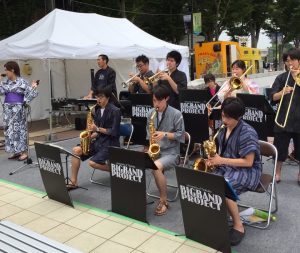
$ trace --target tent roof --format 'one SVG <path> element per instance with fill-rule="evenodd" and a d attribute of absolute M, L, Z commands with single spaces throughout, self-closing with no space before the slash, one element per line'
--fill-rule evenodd
<path fill-rule="evenodd" d="M 189 56 L 189 47 L 172 44 L 159 39 L 143 31 L 125 18 L 113 18 L 95 14 L 78 13 L 56 9 L 34 24 L 20 32 L 6 39 L 0 41 L 0 59 L 42 59 L 46 58 L 71 59 L 95 59 L 99 53 L 104 53 L 113 59 L 131 59 L 141 54 L 144 54 L 151 58 L 165 58 L 166 54 L 171 50 L 178 50 L 184 58 Z"/>

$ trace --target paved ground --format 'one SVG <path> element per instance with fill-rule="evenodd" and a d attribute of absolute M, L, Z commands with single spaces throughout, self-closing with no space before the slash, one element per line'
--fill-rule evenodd
<path fill-rule="evenodd" d="M 38 168 L 27 166 L 16 174 L 9 176 L 9 172 L 19 167 L 22 163 L 15 161 L 9 161 L 6 154 L 1 154 L 0 159 L 0 178 L 7 180 L 1 182 L 0 193 L 0 219 L 7 219 L 30 228 L 35 231 L 41 229 L 40 233 L 67 244 L 86 252 L 104 252 L 108 250 L 115 252 L 213 252 L 194 242 L 174 236 L 174 234 L 183 234 L 184 232 L 180 205 L 179 201 L 172 203 L 168 214 L 162 217 L 153 216 L 155 205 L 148 205 L 147 210 L 147 218 L 151 226 L 106 212 L 111 209 L 110 194 L 110 188 L 91 184 L 89 178 L 91 172 L 86 163 L 83 163 L 79 178 L 80 185 L 88 188 L 88 190 L 79 189 L 71 193 L 72 199 L 78 203 L 74 209 L 65 206 L 49 200 L 42 199 L 40 193 L 35 193 L 31 189 L 44 190 Z M 300 188 L 296 182 L 298 167 L 293 164 L 285 164 L 282 181 L 278 186 L 279 200 L 279 209 L 276 222 L 272 222 L 270 228 L 266 230 L 260 230 L 246 226 L 246 236 L 242 243 L 233 249 L 239 252 L 253 253 L 262 252 L 287 252 L 296 253 L 300 251 L 300 243 L 298 239 L 300 232 L 300 220 L 298 216 L 300 207 L 299 194 Z M 242 195 L 242 199 L 251 203 L 262 203 L 262 194 L 246 194 Z M 78 142 L 78 138 L 64 141 L 58 144 L 70 150 Z M 7 181 L 30 187 L 31 190 L 20 188 L 6 183 Z M 108 175 L 99 171 L 95 176 L 108 181 Z M 174 174 L 168 174 L 169 181 L 174 180 Z M 268 171 L 272 165 L 272 162 L 267 161 Z M 31 150 L 32 157 L 35 162 L 35 151 Z M 79 221 L 83 216 L 84 221 L 81 226 Z M 68 233 L 69 229 L 73 232 Z M 194 221 L 197 222 L 197 216 Z M 155 189 L 154 185 L 151 189 Z M 61 236 L 56 236 L 61 233 Z"/>

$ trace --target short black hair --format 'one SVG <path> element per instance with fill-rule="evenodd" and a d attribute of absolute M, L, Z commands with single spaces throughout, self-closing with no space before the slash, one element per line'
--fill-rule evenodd
<path fill-rule="evenodd" d="M 149 64 L 149 58 L 147 56 L 143 55 L 139 55 L 135 60 L 136 63 L 141 62 L 143 62 L 145 64 Z"/>
<path fill-rule="evenodd" d="M 106 62 L 107 65 L 109 61 L 109 60 L 108 56 L 104 54 L 101 54 L 97 57 L 101 57 L 103 61 L 104 59 Z"/>
<path fill-rule="evenodd" d="M 231 65 L 231 68 L 233 68 L 233 66 L 236 66 L 244 71 L 246 70 L 246 65 L 244 61 L 242 60 L 238 60 L 234 61 Z"/>
<path fill-rule="evenodd" d="M 296 60 L 300 61 L 300 49 L 294 48 L 292 48 L 287 51 L 287 56 L 291 57 L 290 58 L 290 59 L 295 60 Z"/>
<path fill-rule="evenodd" d="M 288 54 L 289 53 L 285 52 L 282 54 L 282 58 L 283 62 L 286 62 L 287 60 Z"/>
<path fill-rule="evenodd" d="M 209 73 L 205 75 L 204 78 L 204 82 L 207 83 L 212 81 L 215 82 L 215 76 L 213 74 Z"/>
<path fill-rule="evenodd" d="M 182 57 L 180 53 L 178 51 L 174 50 L 172 51 L 171 51 L 167 54 L 166 59 L 171 58 L 173 58 L 175 61 L 177 66 L 179 66 L 180 62 L 181 64 Z"/>
<path fill-rule="evenodd" d="M 110 98 L 112 95 L 112 89 L 108 87 L 104 87 L 106 88 L 101 88 L 93 90 L 93 95 L 96 96 L 103 95 L 108 98 Z"/>
<path fill-rule="evenodd" d="M 153 91 L 153 97 L 154 95 L 156 99 L 160 101 L 161 100 L 165 99 L 170 96 L 170 92 L 166 87 L 158 85 L 157 85 L 153 88 L 152 93 Z"/>
<path fill-rule="evenodd" d="M 5 62 L 4 66 L 6 69 L 7 70 L 13 72 L 14 72 L 15 75 L 19 77 L 20 75 L 20 69 L 18 63 L 14 61 L 10 61 L 6 63 Z"/>
<path fill-rule="evenodd" d="M 232 119 L 238 120 L 244 115 L 245 111 L 245 106 L 243 102 L 240 98 L 232 97 L 227 97 L 223 102 L 221 106 L 221 109 L 224 115 L 227 117 L 234 118 Z"/>

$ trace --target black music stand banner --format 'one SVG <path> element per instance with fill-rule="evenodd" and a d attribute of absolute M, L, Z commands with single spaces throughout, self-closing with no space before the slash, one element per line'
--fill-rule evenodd
<path fill-rule="evenodd" d="M 273 132 L 274 122 L 270 122 L 275 113 L 273 109 L 267 100 L 264 95 L 260 95 L 248 94 L 238 93 L 237 96 L 244 102 L 246 109 L 243 118 L 247 123 L 253 127 L 256 131 L 260 140 L 267 141 L 267 137 L 271 136 L 271 130 Z"/>
<path fill-rule="evenodd" d="M 111 179 L 111 193 L 112 211 L 147 223 L 146 216 L 146 191 L 145 168 L 156 169 L 156 167 L 147 153 L 113 147 L 109 147 L 109 157 L 111 172 L 110 171 Z"/>
<path fill-rule="evenodd" d="M 208 120 L 208 115 L 206 105 L 208 101 L 208 93 L 204 90 L 194 90 L 188 89 L 186 90 L 180 90 L 179 96 L 180 102 L 181 111 L 184 119 L 185 129 L 191 136 L 191 143 L 196 143 L 194 142 L 200 143 L 208 139 L 209 139 Z"/>
<path fill-rule="evenodd" d="M 60 149 L 49 145 L 35 142 L 34 144 L 41 175 L 46 192 L 49 198 L 62 203 L 73 207 L 73 204 L 65 183 L 65 179 L 62 165 L 60 153 Z"/>
<path fill-rule="evenodd" d="M 152 100 L 152 95 L 150 94 L 130 94 L 129 99 L 131 100 L 132 104 L 132 123 L 134 127 L 134 131 L 133 133 L 132 140 L 134 144 L 147 145 L 148 141 L 146 139 L 146 130 L 147 118 L 148 112 L 152 109 L 153 105 Z"/>
<path fill-rule="evenodd" d="M 208 173 L 193 170 L 176 166 L 176 173 L 180 195 L 180 199 L 183 219 L 186 237 L 225 253 L 231 252 L 229 237 L 229 230 L 227 222 L 227 208 L 225 198 L 225 188 L 226 184 L 224 178 L 220 176 Z"/>

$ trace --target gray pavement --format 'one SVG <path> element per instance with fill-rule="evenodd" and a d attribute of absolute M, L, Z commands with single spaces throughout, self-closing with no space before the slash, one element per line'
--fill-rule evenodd
<path fill-rule="evenodd" d="M 254 253 L 261 252 L 284 252 L 295 253 L 300 252 L 300 241 L 297 239 L 300 233 L 300 219 L 298 216 L 300 208 L 300 188 L 297 183 L 298 165 L 285 163 L 283 170 L 281 183 L 278 186 L 279 211 L 276 213 L 277 221 L 271 223 L 270 227 L 266 230 L 261 230 L 246 226 L 246 237 L 240 245 L 232 248 L 238 252 Z M 111 206 L 110 193 L 110 188 L 92 184 L 89 181 L 91 171 L 88 167 L 87 162 L 84 162 L 79 174 L 79 185 L 88 188 L 88 190 L 80 189 L 71 192 L 72 199 L 81 203 L 87 204 L 105 210 L 110 210 Z M 44 191 L 44 189 L 38 168 L 34 166 L 26 166 L 17 173 L 13 175 L 9 175 L 10 172 L 23 165 L 22 162 L 7 160 L 8 154 L 0 154 L 0 178 L 39 190 Z M 153 215 L 156 204 L 148 205 L 147 210 L 147 216 L 148 222 L 152 225 L 166 229 L 179 234 L 183 234 L 184 230 L 179 199 L 176 202 L 172 203 L 167 215 L 160 217 Z M 264 196 L 260 194 L 246 193 L 241 196 L 242 200 L 254 205 L 257 203 L 261 204 Z M 64 147 L 69 150 L 78 143 L 79 139 L 72 139 L 56 143 Z M 109 181 L 109 175 L 105 173 L 96 171 L 96 177 Z M 174 173 L 171 172 L 167 174 L 169 181 L 175 181 Z M 36 161 L 35 151 L 31 148 L 31 158 Z M 266 163 L 269 171 L 272 165 L 272 161 L 267 161 Z M 155 190 L 155 186 L 153 184 L 150 189 Z M 194 218 L 196 223 L 197 217 Z"/>

